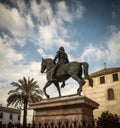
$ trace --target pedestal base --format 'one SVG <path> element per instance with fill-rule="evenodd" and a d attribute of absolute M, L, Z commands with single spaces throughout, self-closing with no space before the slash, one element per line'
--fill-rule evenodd
<path fill-rule="evenodd" d="M 70 96 L 66 96 L 59 98 L 54 98 L 42 100 L 42 101 L 38 103 L 30 104 L 30 107 L 34 109 L 35 110 L 34 119 L 36 125 L 40 127 L 38 128 L 93 128 L 94 123 L 92 122 L 94 121 L 93 114 L 93 110 L 98 108 L 99 104 L 98 104 L 90 99 L 84 96 L 74 95 L 68 95 Z"/>

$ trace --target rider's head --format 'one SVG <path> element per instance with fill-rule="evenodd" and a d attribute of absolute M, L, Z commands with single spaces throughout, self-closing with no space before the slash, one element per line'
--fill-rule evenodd
<path fill-rule="evenodd" d="M 60 47 L 59 50 L 64 51 L 65 51 L 64 48 L 65 47 Z"/>

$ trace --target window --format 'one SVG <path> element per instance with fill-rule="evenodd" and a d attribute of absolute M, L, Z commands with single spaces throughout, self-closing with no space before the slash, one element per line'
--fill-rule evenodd
<path fill-rule="evenodd" d="M 105 77 L 103 76 L 104 77 L 100 77 L 100 84 L 106 83 L 105 82 Z"/>
<path fill-rule="evenodd" d="M 18 115 L 18 120 L 20 120 L 20 115 Z"/>
<path fill-rule="evenodd" d="M 13 115 L 11 113 L 9 118 L 10 118 L 11 121 L 13 119 Z"/>
<path fill-rule="evenodd" d="M 3 113 L 0 113 L 0 119 L 3 119 Z"/>
<path fill-rule="evenodd" d="M 113 76 L 113 81 L 118 81 L 118 74 L 116 73 L 117 74 L 112 74 Z"/>
<path fill-rule="evenodd" d="M 108 91 L 108 100 L 114 100 L 114 90 L 111 88 L 109 88 Z"/>

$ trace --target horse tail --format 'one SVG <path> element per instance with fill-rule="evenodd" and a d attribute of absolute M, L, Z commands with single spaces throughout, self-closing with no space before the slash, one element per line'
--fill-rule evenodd
<path fill-rule="evenodd" d="M 87 79 L 89 77 L 88 73 L 89 65 L 87 62 L 83 62 L 79 63 L 83 66 L 84 77 Z"/>
<path fill-rule="evenodd" d="M 83 70 L 85 79 L 88 79 L 89 81 L 89 86 L 93 87 L 93 81 L 90 77 L 88 73 L 89 65 L 87 62 L 81 62 L 80 64 L 84 67 L 82 68 Z"/>

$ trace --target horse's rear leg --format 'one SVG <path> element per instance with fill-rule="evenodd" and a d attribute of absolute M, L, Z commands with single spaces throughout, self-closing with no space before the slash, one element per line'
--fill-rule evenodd
<path fill-rule="evenodd" d="M 85 79 L 88 79 L 89 82 L 89 86 L 93 87 L 93 80 L 94 79 L 90 78 L 89 74 L 88 76 L 85 76 Z"/>
<path fill-rule="evenodd" d="M 89 65 L 87 62 L 83 62 L 80 64 L 82 64 L 84 68 L 83 72 L 84 71 L 85 80 L 86 79 L 88 79 L 89 83 L 89 86 L 93 87 L 93 81 L 90 77 L 88 73 Z"/>
<path fill-rule="evenodd" d="M 93 79 L 92 79 L 89 77 L 87 78 L 89 82 L 89 86 L 93 87 Z"/>
<path fill-rule="evenodd" d="M 77 90 L 77 94 L 80 95 L 81 95 L 82 89 L 82 87 L 85 83 L 85 81 L 81 78 L 78 76 L 74 74 L 75 75 L 70 76 L 79 83 L 79 88 Z"/>
<path fill-rule="evenodd" d="M 43 91 L 46 97 L 49 98 L 51 97 L 46 93 L 46 88 L 50 86 L 51 84 L 52 83 L 48 81 L 43 88 Z"/>
<path fill-rule="evenodd" d="M 59 97 L 61 97 L 61 93 L 60 89 L 59 84 L 60 83 L 56 82 L 54 83 L 58 91 L 59 95 Z"/>

